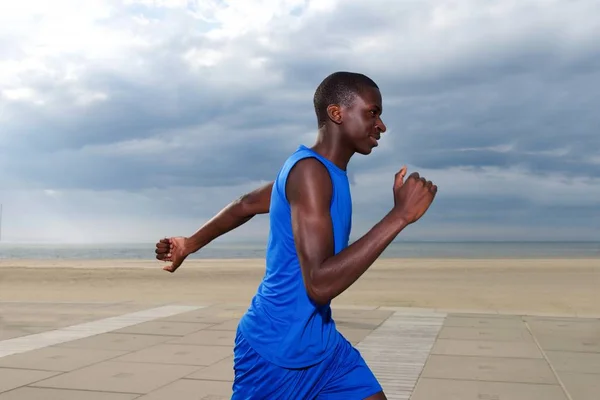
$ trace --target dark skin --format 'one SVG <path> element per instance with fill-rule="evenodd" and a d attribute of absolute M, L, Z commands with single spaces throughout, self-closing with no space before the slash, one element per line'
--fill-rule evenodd
<path fill-rule="evenodd" d="M 393 187 L 394 205 L 384 218 L 360 239 L 335 255 L 330 210 L 332 186 L 328 171 L 319 161 L 309 158 L 298 162 L 289 174 L 285 193 L 290 204 L 294 239 L 302 271 L 303 280 L 309 297 L 318 305 L 327 304 L 346 290 L 367 270 L 402 230 L 422 217 L 433 201 L 438 188 L 417 173 L 412 174 L 404 181 L 407 170 L 404 166 L 395 176 Z M 317 140 L 312 149 L 345 170 L 354 153 L 369 155 L 386 128 L 381 118 L 382 104 L 380 91 L 374 88 L 369 88 L 357 95 L 351 105 L 330 105 L 327 110 L 327 118 L 324 124 L 320 127 Z M 241 225 L 257 214 L 268 213 L 272 182 L 229 205 L 190 238 L 178 238 L 164 239 L 157 243 L 157 259 L 174 262 L 165 270 L 173 272 L 187 256 L 207 244 L 215 238 Z M 381 400 L 387 397 L 381 392 L 371 396 L 366 400 Z"/>

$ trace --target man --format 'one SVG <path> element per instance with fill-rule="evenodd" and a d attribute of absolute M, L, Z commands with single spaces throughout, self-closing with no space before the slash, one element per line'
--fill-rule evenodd
<path fill-rule="evenodd" d="M 350 190 L 346 169 L 354 153 L 369 155 L 386 129 L 381 119 L 382 99 L 378 86 L 365 75 L 339 71 L 327 77 L 318 87 L 313 98 L 318 124 L 317 140 L 311 148 L 301 146 L 286 161 L 274 181 L 234 201 L 189 238 L 173 238 L 161 240 L 156 249 L 157 259 L 172 262 L 165 270 L 174 272 L 188 255 L 198 250 L 219 236 L 241 225 L 257 214 L 270 213 L 270 231 L 266 256 L 266 273 L 249 308 L 240 321 L 235 341 L 233 399 L 387 399 L 380 385 L 359 353 L 337 330 L 331 314 L 330 302 L 354 283 L 373 263 L 398 234 L 408 225 L 417 221 L 426 211 L 436 195 L 437 187 L 414 172 L 405 182 L 406 166 L 396 174 L 393 187 L 394 205 L 385 217 L 355 243 L 348 245 L 352 216 Z"/>

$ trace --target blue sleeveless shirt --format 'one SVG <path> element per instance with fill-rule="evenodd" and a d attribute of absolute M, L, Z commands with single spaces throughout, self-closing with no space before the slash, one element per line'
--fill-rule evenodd
<path fill-rule="evenodd" d="M 348 246 L 352 219 L 352 205 L 349 182 L 346 172 L 313 150 L 302 145 L 286 160 L 273 185 L 270 208 L 270 230 L 266 254 L 266 271 L 262 281 L 247 311 L 240 321 L 239 328 L 244 337 L 254 350 L 264 358 L 272 363 L 285 368 L 301 368 L 316 364 L 331 354 L 341 337 L 332 318 L 330 304 L 319 306 L 310 299 L 305 287 L 292 231 L 291 210 L 286 194 L 286 184 L 289 172 L 298 161 L 307 158 L 316 158 L 328 169 L 333 189 L 330 208 L 336 254 Z"/>

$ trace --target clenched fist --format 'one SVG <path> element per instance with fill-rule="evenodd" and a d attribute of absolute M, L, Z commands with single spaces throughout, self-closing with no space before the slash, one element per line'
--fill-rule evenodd
<path fill-rule="evenodd" d="M 186 242 L 186 238 L 182 237 L 174 237 L 170 238 L 165 238 L 156 243 L 156 259 L 167 262 L 171 262 L 171 264 L 164 266 L 163 270 L 170 272 L 175 272 L 187 257 L 190 253 Z"/>
<path fill-rule="evenodd" d="M 416 222 L 427 210 L 435 198 L 437 191 L 437 186 L 423 177 L 420 177 L 417 172 L 412 173 L 405 182 L 404 180 L 407 170 L 404 166 L 395 176 L 395 180 L 393 189 L 394 195 L 394 209 L 402 220 L 409 224 Z"/>

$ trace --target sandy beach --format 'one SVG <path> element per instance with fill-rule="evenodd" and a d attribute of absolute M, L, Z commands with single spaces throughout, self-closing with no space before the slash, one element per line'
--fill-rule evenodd
<path fill-rule="evenodd" d="M 600 259 L 384 259 L 376 262 L 360 279 L 357 283 L 334 301 L 335 305 L 361 305 L 428 308 L 452 310 L 475 310 L 499 312 L 528 312 L 577 315 L 600 315 Z M 264 259 L 235 260 L 188 260 L 174 275 L 163 271 L 159 261 L 114 260 L 0 260 L 0 301 L 129 301 L 139 303 L 156 303 L 175 302 L 248 304 L 264 272 Z"/>

